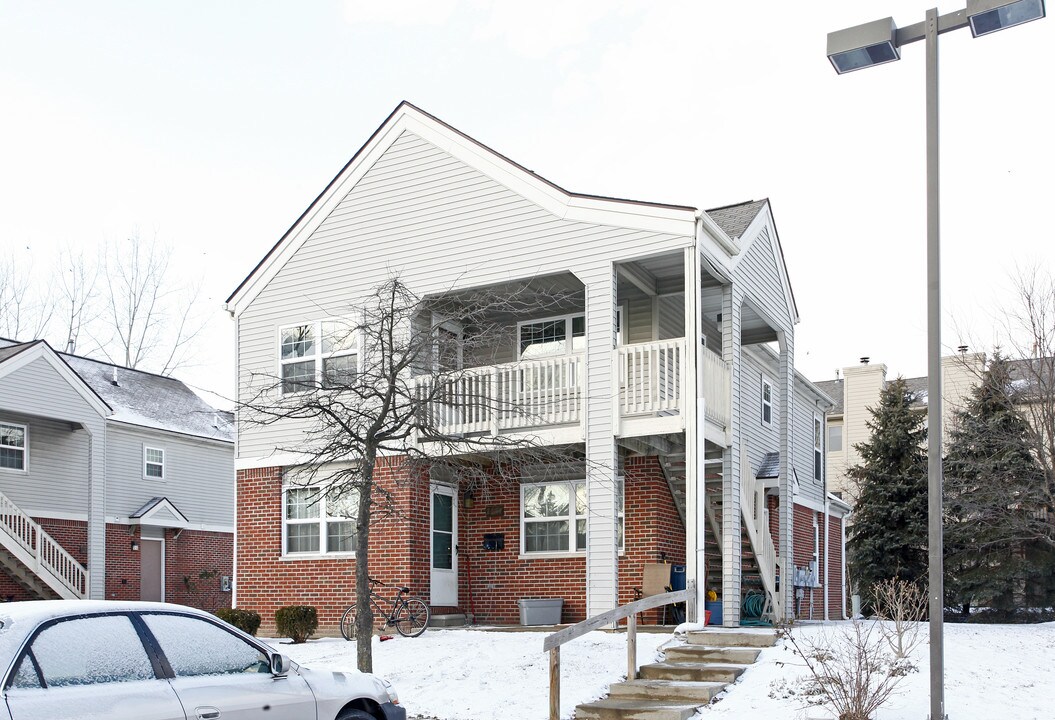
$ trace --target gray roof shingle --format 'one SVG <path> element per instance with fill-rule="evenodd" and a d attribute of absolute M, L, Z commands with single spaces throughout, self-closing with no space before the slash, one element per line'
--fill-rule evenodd
<path fill-rule="evenodd" d="M 767 200 L 745 202 L 708 210 L 705 211 L 731 239 L 738 240 L 742 235 L 767 202 Z"/>

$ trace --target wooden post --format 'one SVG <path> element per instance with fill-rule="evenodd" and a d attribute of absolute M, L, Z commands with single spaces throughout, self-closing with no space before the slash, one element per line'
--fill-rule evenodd
<path fill-rule="evenodd" d="M 549 653 L 550 657 L 549 667 L 550 671 L 550 688 L 549 711 L 549 720 L 560 720 L 560 663 L 559 656 L 560 648 L 558 646 L 551 649 Z"/>
<path fill-rule="evenodd" d="M 628 666 L 627 681 L 635 680 L 637 674 L 636 649 L 637 616 L 635 612 L 627 617 L 627 658 Z"/>

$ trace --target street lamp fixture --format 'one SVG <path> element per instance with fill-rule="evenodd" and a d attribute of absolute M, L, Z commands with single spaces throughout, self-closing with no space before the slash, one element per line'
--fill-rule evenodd
<path fill-rule="evenodd" d="M 927 280 L 928 342 L 928 558 L 930 649 L 930 719 L 944 720 L 943 618 L 944 604 L 942 502 L 942 400 L 940 319 L 940 229 L 938 67 L 938 35 L 969 26 L 974 38 L 1045 17 L 1044 0 L 967 0 L 967 8 L 939 16 L 936 9 L 927 10 L 925 21 L 903 28 L 897 28 L 891 17 L 829 33 L 827 55 L 837 73 L 841 74 L 900 59 L 900 47 L 921 40 L 926 40 Z"/>
<path fill-rule="evenodd" d="M 1045 11 L 1043 0 L 968 0 L 967 14 L 973 36 L 978 37 L 1044 17 Z"/>

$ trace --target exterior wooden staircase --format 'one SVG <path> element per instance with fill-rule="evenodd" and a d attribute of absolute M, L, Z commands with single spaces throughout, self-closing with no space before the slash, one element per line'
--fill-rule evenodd
<path fill-rule="evenodd" d="M 88 596 L 88 570 L 71 555 L 35 521 L 4 495 L 0 492 L 0 564 L 14 581 L 34 596 L 41 599 L 82 599 Z"/>
<path fill-rule="evenodd" d="M 612 684 L 608 698 L 577 706 L 574 717 L 578 720 L 687 720 L 739 677 L 757 658 L 763 648 L 773 646 L 777 635 L 771 630 L 724 631 L 715 629 L 688 633 L 686 645 L 667 649 L 663 661 L 640 667 L 640 678 Z"/>

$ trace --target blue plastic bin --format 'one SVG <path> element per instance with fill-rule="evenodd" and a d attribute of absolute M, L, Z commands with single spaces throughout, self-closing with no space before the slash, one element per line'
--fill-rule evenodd
<path fill-rule="evenodd" d="M 722 605 L 721 601 L 705 601 L 705 610 L 710 612 L 710 625 L 722 625 Z"/>

